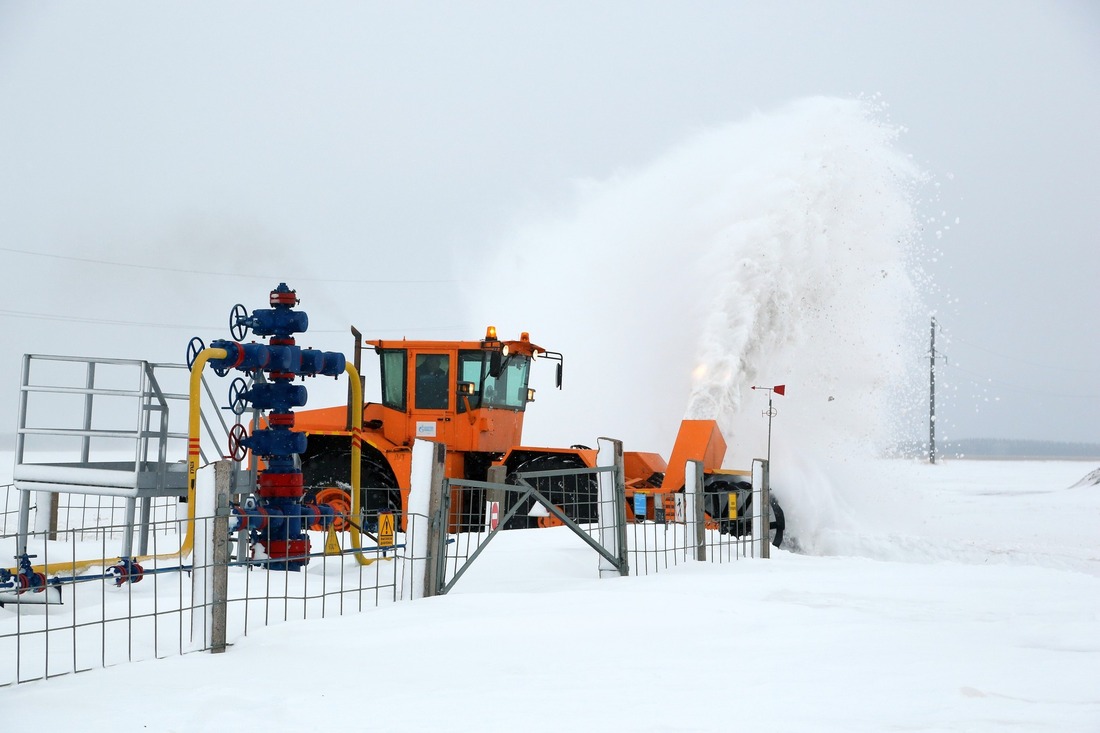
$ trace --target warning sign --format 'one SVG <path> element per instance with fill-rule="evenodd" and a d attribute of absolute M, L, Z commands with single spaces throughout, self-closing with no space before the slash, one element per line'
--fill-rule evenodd
<path fill-rule="evenodd" d="M 728 495 L 728 519 L 737 519 L 738 515 L 737 506 L 737 492 L 730 492 Z"/>
<path fill-rule="evenodd" d="M 338 555 L 342 552 L 335 528 L 330 526 L 327 534 L 325 548 L 325 555 Z"/>
<path fill-rule="evenodd" d="M 500 501 L 486 501 L 486 524 L 490 530 L 495 530 L 499 525 L 499 519 Z"/>
<path fill-rule="evenodd" d="M 395 516 L 393 513 L 380 513 L 378 519 L 379 534 L 378 539 L 380 546 L 394 546 Z"/>

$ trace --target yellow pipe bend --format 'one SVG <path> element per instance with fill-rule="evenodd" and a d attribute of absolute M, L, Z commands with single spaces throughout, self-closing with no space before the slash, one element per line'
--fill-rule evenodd
<path fill-rule="evenodd" d="M 201 402 L 202 372 L 209 359 L 224 359 L 228 357 L 228 350 L 220 348 L 204 348 L 196 357 L 191 366 L 189 385 L 188 458 L 187 501 L 188 506 L 186 535 L 178 552 L 159 555 L 144 556 L 137 560 L 160 559 L 185 556 L 193 550 L 196 507 L 196 482 L 201 458 L 200 450 Z"/>

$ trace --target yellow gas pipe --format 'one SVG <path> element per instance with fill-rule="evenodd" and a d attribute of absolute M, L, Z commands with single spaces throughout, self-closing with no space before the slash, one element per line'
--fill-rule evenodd
<path fill-rule="evenodd" d="M 358 371 L 352 363 L 347 362 L 345 368 L 350 381 L 352 405 L 351 468 L 351 519 L 349 523 L 352 546 L 354 550 L 362 550 L 362 538 L 358 523 L 361 517 L 360 495 L 361 469 L 361 456 L 363 405 L 362 386 Z M 356 552 L 354 556 L 360 565 L 368 565 L 374 562 L 374 558 L 368 559 L 360 552 Z"/>
<path fill-rule="evenodd" d="M 228 350 L 220 348 L 204 348 L 196 357 L 191 366 L 189 384 L 188 448 L 187 513 L 186 532 L 185 537 L 178 552 L 165 555 L 148 556 L 141 559 L 164 559 L 174 557 L 183 557 L 193 550 L 196 507 L 196 482 L 201 458 L 200 450 L 201 400 L 202 372 L 209 359 L 224 359 L 228 357 Z"/>

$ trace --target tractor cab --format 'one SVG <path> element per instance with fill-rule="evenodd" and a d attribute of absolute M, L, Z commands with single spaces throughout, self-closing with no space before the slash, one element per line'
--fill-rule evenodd
<path fill-rule="evenodd" d="M 513 341 L 498 340 L 495 327 L 489 327 L 484 340 L 467 342 L 423 341 L 366 341 L 380 357 L 381 403 L 368 405 L 364 415 L 364 428 L 380 432 L 387 443 L 408 446 L 417 438 L 445 443 L 452 452 L 502 452 L 520 443 L 523 415 L 527 404 L 534 400 L 534 391 L 529 385 L 530 368 L 540 355 L 559 361 L 559 387 L 561 355 L 532 344 L 527 333 Z"/>
<path fill-rule="evenodd" d="M 541 357 L 557 361 L 557 387 L 561 386 L 562 355 L 531 343 L 527 332 L 511 342 L 498 339 L 495 327 L 490 327 L 481 341 L 443 341 L 379 340 L 360 342 L 357 335 L 357 367 L 360 344 L 373 348 L 380 360 L 381 401 L 364 404 L 361 437 L 361 505 L 368 516 L 381 511 L 404 511 L 411 474 L 411 447 L 417 438 L 446 444 L 446 475 L 484 480 L 489 466 L 520 444 L 525 407 L 535 398 L 528 381 L 533 362 Z M 296 411 L 296 427 L 308 435 L 307 449 L 301 458 L 307 497 L 345 509 L 351 506 L 346 490 L 350 481 L 350 458 L 353 435 L 350 405 Z"/>

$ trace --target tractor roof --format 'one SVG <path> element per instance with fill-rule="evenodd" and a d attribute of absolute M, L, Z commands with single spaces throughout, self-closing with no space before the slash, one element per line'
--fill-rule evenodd
<path fill-rule="evenodd" d="M 486 338 L 478 341 L 416 340 L 401 339 L 377 340 L 368 340 L 364 343 L 376 349 L 410 349 L 420 351 L 436 349 L 455 350 L 474 350 L 478 349 L 493 350 L 498 350 L 505 346 L 509 347 L 507 353 L 516 353 L 530 356 L 534 353 L 545 353 L 546 349 L 531 342 L 527 332 L 522 332 L 518 340 L 497 340 L 495 327 L 490 326 L 487 330 Z"/>

